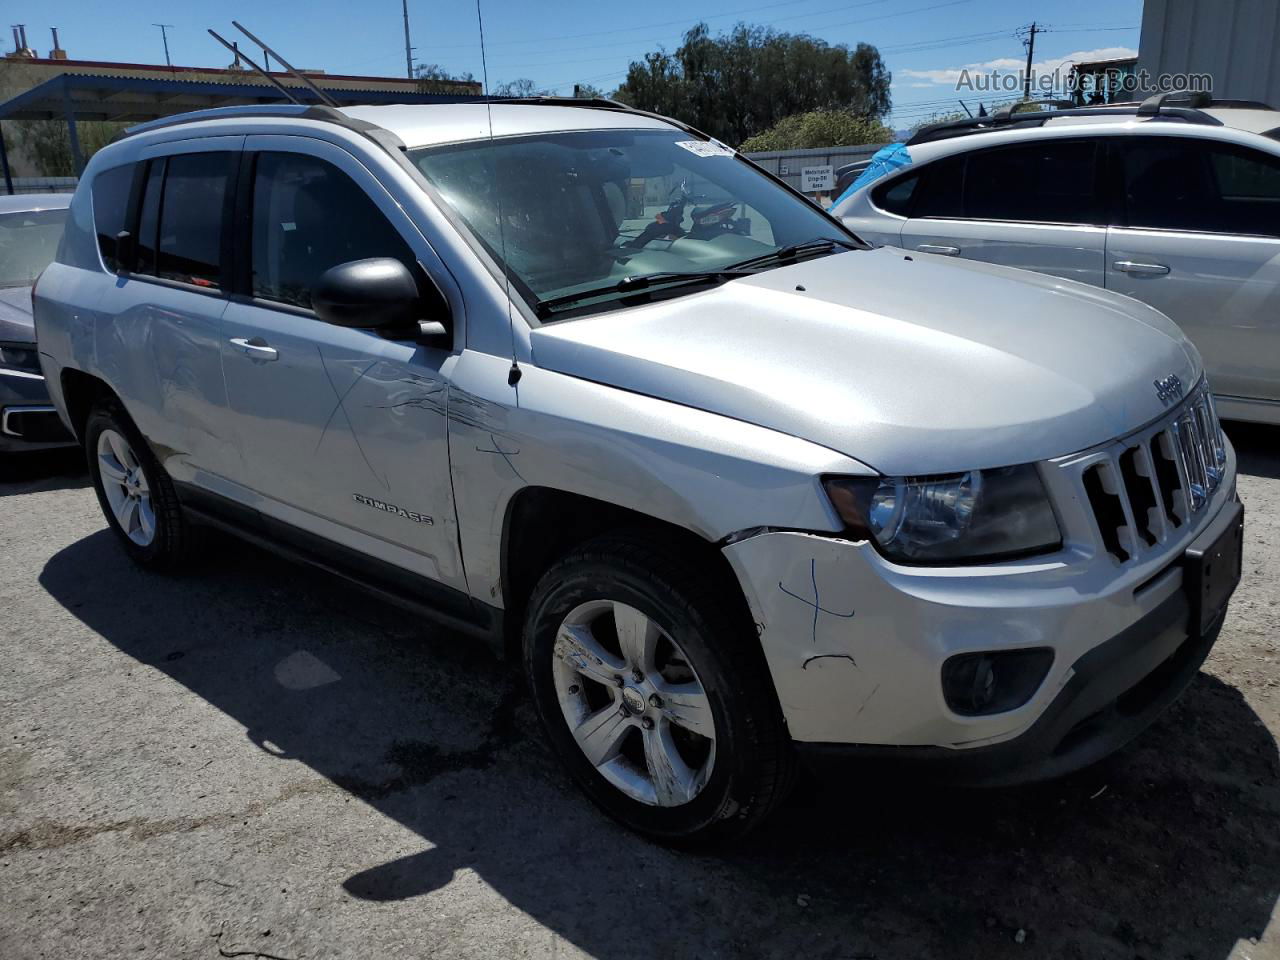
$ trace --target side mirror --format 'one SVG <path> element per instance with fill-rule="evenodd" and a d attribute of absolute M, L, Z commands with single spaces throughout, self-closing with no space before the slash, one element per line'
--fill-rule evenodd
<path fill-rule="evenodd" d="M 312 293 L 312 306 L 320 320 L 339 326 L 391 332 L 412 331 L 416 336 L 424 305 L 417 282 L 408 268 L 395 258 L 371 258 L 338 264 L 321 275 Z"/>

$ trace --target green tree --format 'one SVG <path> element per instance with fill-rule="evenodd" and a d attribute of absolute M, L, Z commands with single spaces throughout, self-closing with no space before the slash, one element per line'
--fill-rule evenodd
<path fill-rule="evenodd" d="M 466 91 L 459 90 L 458 84 L 475 82 L 473 75 L 469 72 L 455 75 L 438 64 L 418 64 L 414 71 L 418 92 L 428 94 L 455 94 Z"/>
<path fill-rule="evenodd" d="M 494 89 L 494 95 L 505 97 L 518 97 L 522 98 L 551 95 L 550 91 L 537 88 L 533 81 L 527 78 L 518 78 L 518 79 L 500 84 Z"/>
<path fill-rule="evenodd" d="M 764 27 L 739 24 L 730 31 L 714 37 L 705 23 L 699 23 L 685 34 L 682 44 L 673 54 L 661 50 L 646 54 L 642 61 L 633 62 L 615 97 L 634 106 L 678 117 L 724 141 L 737 144 L 774 126 L 788 116 L 814 111 L 839 111 L 875 119 L 885 116 L 891 105 L 889 86 L 891 78 L 874 46 L 860 43 L 852 50 L 804 35 L 780 33 Z"/>
<path fill-rule="evenodd" d="M 740 148 L 743 152 L 757 152 L 888 143 L 893 139 L 893 133 L 878 120 L 839 111 L 811 111 L 786 118 L 771 128 L 743 142 Z"/>
<path fill-rule="evenodd" d="M 62 120 L 22 120 L 15 123 L 17 130 L 16 145 L 33 164 L 41 176 L 54 177 L 78 176 L 80 172 L 75 166 L 67 124 Z M 86 163 L 94 154 L 130 124 L 104 121 L 78 121 L 76 127 L 82 158 Z"/>

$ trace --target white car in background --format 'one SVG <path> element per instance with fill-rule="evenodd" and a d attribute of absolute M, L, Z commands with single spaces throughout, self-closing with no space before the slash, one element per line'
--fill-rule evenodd
<path fill-rule="evenodd" d="M 997 114 L 924 127 L 907 144 L 913 163 L 843 199 L 831 212 L 870 243 L 1023 268 L 1097 286 L 1139 299 L 1171 317 L 1200 349 L 1222 417 L 1280 424 L 1280 113 L 1262 103 L 1164 96 L 1138 104 Z"/>

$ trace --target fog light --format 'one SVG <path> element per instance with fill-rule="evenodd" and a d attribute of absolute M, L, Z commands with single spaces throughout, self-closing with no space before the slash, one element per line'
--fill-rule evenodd
<path fill-rule="evenodd" d="M 960 654 L 948 659 L 942 666 L 942 687 L 947 706 L 956 713 L 968 716 L 988 715 L 1019 708 L 1030 699 L 1043 681 L 1053 661 L 1053 651 L 1047 647 L 1017 650 Z"/>

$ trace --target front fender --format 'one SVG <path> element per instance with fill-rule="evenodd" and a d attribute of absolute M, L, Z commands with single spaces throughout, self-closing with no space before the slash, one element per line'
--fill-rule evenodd
<path fill-rule="evenodd" d="M 817 479 L 827 473 L 870 475 L 875 472 L 860 462 L 810 442 L 715 414 L 523 364 L 517 384 L 508 384 L 510 359 L 466 351 L 455 366 L 448 405 L 451 469 L 469 589 L 474 596 L 494 605 L 501 605 L 501 543 L 505 513 L 512 498 L 526 486 L 544 487 L 608 502 L 682 527 L 714 543 L 747 528 L 770 527 L 835 532 L 841 527 Z"/>

